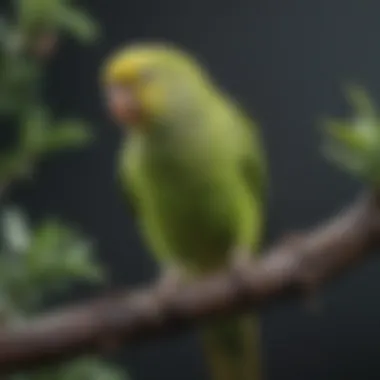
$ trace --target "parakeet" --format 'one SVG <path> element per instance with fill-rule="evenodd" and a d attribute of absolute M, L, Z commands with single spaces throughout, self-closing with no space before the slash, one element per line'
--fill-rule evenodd
<path fill-rule="evenodd" d="M 170 286 L 227 268 L 230 264 L 242 267 L 250 259 L 249 253 L 258 251 L 263 233 L 267 176 L 267 165 L 258 129 L 237 103 L 222 90 L 203 65 L 189 53 L 171 44 L 156 42 L 132 43 L 115 52 L 106 60 L 101 77 L 109 113 L 126 133 L 119 157 L 118 171 L 122 185 L 136 214 L 138 225 L 144 239 L 163 271 L 163 283 Z M 232 317 L 223 317 L 209 322 L 200 332 L 212 380 L 258 380 L 262 378 L 259 353 L 259 321 L 251 315 L 239 315 Z"/>

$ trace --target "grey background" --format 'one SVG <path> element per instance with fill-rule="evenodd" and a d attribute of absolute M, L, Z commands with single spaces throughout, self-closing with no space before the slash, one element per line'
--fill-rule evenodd
<path fill-rule="evenodd" d="M 325 115 L 342 115 L 348 111 L 342 93 L 342 84 L 353 80 L 365 85 L 380 102 L 380 3 L 374 0 L 351 1 L 347 0 L 248 0 L 244 1 L 210 0 L 141 0 L 137 2 L 117 0 L 89 0 L 84 3 L 103 24 L 105 35 L 97 46 L 82 48 L 70 42 L 65 43 L 49 72 L 47 91 L 50 101 L 57 113 L 82 115 L 93 123 L 99 139 L 91 148 L 79 153 L 61 156 L 42 165 L 33 185 L 20 185 L 13 194 L 13 200 L 23 203 L 35 220 L 52 213 L 77 226 L 98 241 L 98 254 L 113 276 L 113 286 L 142 284 L 155 276 L 157 267 L 142 245 L 131 218 L 124 206 L 113 176 L 115 155 L 120 140 L 117 130 L 107 119 L 102 106 L 97 84 L 98 68 L 104 56 L 123 43 L 142 37 L 174 41 L 194 52 L 206 63 L 223 86 L 238 98 L 261 123 L 271 166 L 272 186 L 268 243 L 285 231 L 306 228 L 335 212 L 352 199 L 359 189 L 359 184 L 326 163 L 319 151 L 321 137 L 316 122 Z M 323 312 L 319 315 L 311 315 L 300 302 L 285 303 L 263 313 L 264 352 L 269 380 L 376 379 L 380 378 L 380 310 L 376 290 L 380 285 L 380 267 L 378 261 L 373 260 L 331 286 L 323 294 Z M 166 379 L 205 380 L 204 370 L 193 332 L 187 332 L 176 337 L 141 346 L 128 347 L 116 357 L 129 368 L 134 380 Z"/>

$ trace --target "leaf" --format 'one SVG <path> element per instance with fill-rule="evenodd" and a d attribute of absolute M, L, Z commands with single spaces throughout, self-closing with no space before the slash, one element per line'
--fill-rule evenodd
<path fill-rule="evenodd" d="M 18 55 L 14 56 L 7 54 L 6 58 L 1 62 L 0 73 L 0 111 L 3 113 L 9 113 L 17 115 L 25 111 L 27 105 L 29 106 L 35 101 L 36 93 L 36 84 L 41 72 L 39 68 L 32 62 L 24 57 Z"/>
<path fill-rule="evenodd" d="M 6 249 L 16 253 L 26 253 L 30 245 L 31 239 L 31 235 L 29 227 L 25 216 L 19 209 L 15 208 L 9 208 L 3 212 L 2 217 L 2 231 Z"/>
<path fill-rule="evenodd" d="M 86 12 L 70 4 L 69 0 L 17 0 L 17 12 L 19 16 L 20 23 L 27 32 L 32 33 L 40 33 L 49 30 L 68 32 L 83 42 L 91 42 L 99 35 L 99 27 Z"/>
<path fill-rule="evenodd" d="M 64 290 L 75 281 L 88 281 L 96 284 L 105 278 L 102 269 L 95 261 L 93 255 L 93 244 L 76 231 L 55 220 L 47 220 L 31 231 L 27 225 L 22 213 L 15 208 L 7 212 L 3 232 L 7 238 L 0 254 L 0 299 L 8 310 L 19 310 L 20 313 L 29 312 L 39 307 L 46 296 L 55 292 Z M 1 317 L 1 301 L 0 303 L 0 319 Z M 12 253 L 20 253 L 16 256 Z"/>
<path fill-rule="evenodd" d="M 65 286 L 69 281 L 78 280 L 85 280 L 99 282 L 102 278 L 102 272 L 99 266 L 94 263 L 92 256 L 93 245 L 86 239 L 74 231 L 53 220 L 49 220 L 38 227 L 35 231 L 34 237 L 28 257 L 28 267 L 36 282 L 54 287 L 58 287 Z"/>
<path fill-rule="evenodd" d="M 25 33 L 29 33 L 32 34 L 39 30 L 53 28 L 57 25 L 57 21 L 61 7 L 61 0 L 16 0 L 15 3 L 19 23 Z"/>
<path fill-rule="evenodd" d="M 33 158 L 29 157 L 24 151 L 16 150 L 1 154 L 0 155 L 0 183 L 5 183 L 18 178 L 30 176 L 33 170 Z"/>
<path fill-rule="evenodd" d="M 345 122 L 334 120 L 328 120 L 325 124 L 325 129 L 329 135 L 339 142 L 344 144 L 347 148 L 358 151 L 365 151 L 368 147 L 368 137 L 358 132 L 358 130 L 351 127 L 349 122 Z"/>
<path fill-rule="evenodd" d="M 73 7 L 66 7 L 61 10 L 60 17 L 60 24 L 63 29 L 71 34 L 82 42 L 86 42 L 85 43 L 94 41 L 99 35 L 99 27 L 89 15 L 85 11 L 77 9 Z"/>
<path fill-rule="evenodd" d="M 354 112 L 357 117 L 374 119 L 376 116 L 376 109 L 374 104 L 367 93 L 365 89 L 361 86 L 351 84 L 351 85 L 346 86 L 346 97 L 352 107 Z"/>
<path fill-rule="evenodd" d="M 41 106 L 35 106 L 25 115 L 21 126 L 22 130 L 21 137 L 21 144 L 23 149 L 29 153 L 33 154 L 38 153 L 44 148 L 45 144 L 46 137 L 48 133 L 49 124 L 51 123 L 50 116 L 45 108 Z"/>
<path fill-rule="evenodd" d="M 57 127 L 51 129 L 45 137 L 43 152 L 47 153 L 69 148 L 74 148 L 81 147 L 87 143 L 91 141 L 92 135 L 89 129 L 83 122 L 76 120 L 67 120 L 58 124 Z"/>
<path fill-rule="evenodd" d="M 323 148 L 325 156 L 340 167 L 372 185 L 376 184 L 376 186 L 380 184 L 380 119 L 373 103 L 362 87 L 351 87 L 348 92 L 350 99 L 355 111 L 353 117 L 349 120 L 330 119 L 325 122 L 325 129 L 328 139 Z"/>

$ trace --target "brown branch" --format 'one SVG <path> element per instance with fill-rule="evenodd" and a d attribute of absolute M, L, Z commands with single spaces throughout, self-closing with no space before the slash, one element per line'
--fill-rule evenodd
<path fill-rule="evenodd" d="M 244 281 L 238 281 L 235 273 L 221 273 L 176 290 L 166 302 L 159 301 L 156 296 L 155 287 L 129 292 L 68 309 L 61 310 L 38 318 L 22 326 L 14 326 L 0 333 L 0 373 L 8 373 L 73 357 L 82 353 L 100 351 L 126 343 L 140 341 L 188 327 L 215 315 L 235 312 L 248 307 L 261 308 L 281 298 L 302 295 L 317 288 L 333 277 L 362 260 L 377 246 L 380 229 L 379 219 L 380 211 L 378 199 L 374 196 L 366 196 L 332 220 L 308 232 L 285 239 L 267 251 L 262 259 L 251 265 L 249 278 Z"/>

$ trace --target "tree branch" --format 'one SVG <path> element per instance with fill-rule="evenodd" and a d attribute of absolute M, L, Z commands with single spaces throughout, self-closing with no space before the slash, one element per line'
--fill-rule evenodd
<path fill-rule="evenodd" d="M 316 289 L 327 281 L 366 257 L 379 244 L 380 228 L 379 218 L 380 214 L 379 199 L 372 194 L 361 198 L 353 205 L 330 221 L 308 232 L 286 238 L 270 249 L 263 253 L 263 258 L 252 264 L 249 270 L 250 276 L 240 280 L 231 272 L 217 274 L 177 290 L 165 301 L 157 299 L 155 286 L 100 299 L 93 302 L 55 312 L 35 319 L 21 326 L 17 325 L 0 332 L 0 373 L 8 373 L 70 358 L 85 352 L 94 352 L 114 348 L 123 343 L 141 341 L 191 326 L 213 316 L 236 312 L 250 307 L 261 308 L 279 299 L 304 295 Z"/>

